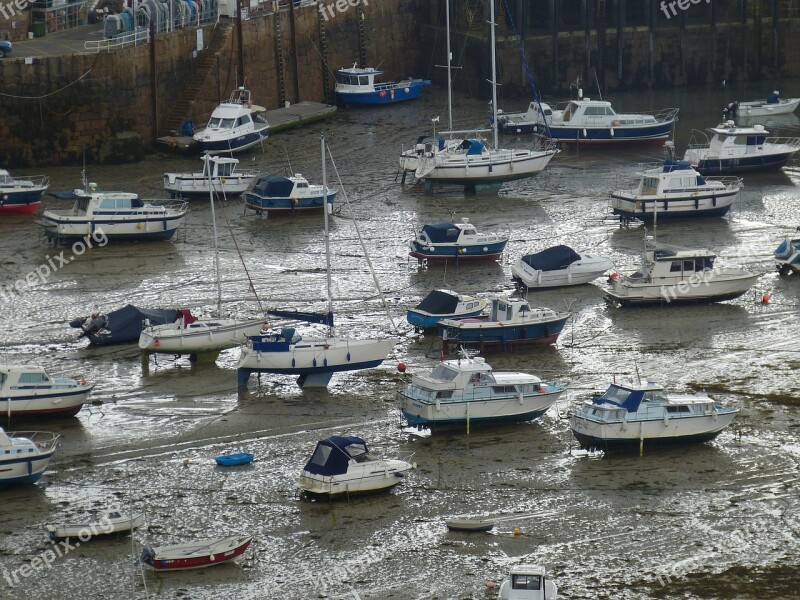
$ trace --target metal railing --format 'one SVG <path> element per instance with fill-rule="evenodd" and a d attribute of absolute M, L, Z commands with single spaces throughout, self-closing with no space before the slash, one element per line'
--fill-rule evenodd
<path fill-rule="evenodd" d="M 148 29 L 141 29 L 136 31 L 121 35 L 112 38 L 100 40 L 89 40 L 84 43 L 84 49 L 88 52 L 98 53 L 105 52 L 122 48 L 146 44 L 150 42 L 150 34 Z"/>

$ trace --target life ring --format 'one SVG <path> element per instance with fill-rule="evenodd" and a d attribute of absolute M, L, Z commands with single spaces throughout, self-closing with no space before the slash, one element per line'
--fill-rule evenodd
<path fill-rule="evenodd" d="M 386 92 L 384 91 L 380 91 L 379 94 L 380 97 L 384 97 L 386 96 Z"/>

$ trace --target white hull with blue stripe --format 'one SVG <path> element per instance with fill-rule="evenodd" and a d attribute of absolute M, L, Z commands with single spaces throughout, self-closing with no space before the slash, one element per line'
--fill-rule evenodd
<path fill-rule="evenodd" d="M 59 435 L 47 432 L 15 432 L 6 433 L 0 427 L 0 486 L 28 484 L 34 483 L 40 479 L 56 451 Z"/>
<path fill-rule="evenodd" d="M 8 419 L 20 417 L 73 416 L 80 411 L 94 385 L 82 380 L 50 375 L 41 366 L 10 366 L 0 368 L 0 414 L 5 413 Z"/>
<path fill-rule="evenodd" d="M 232 92 L 228 101 L 222 103 L 215 108 L 205 128 L 195 133 L 193 137 L 200 146 L 201 152 L 209 154 L 232 154 L 244 151 L 263 142 L 268 136 L 270 131 L 266 116 L 266 108 L 252 104 L 249 90 L 243 87 L 239 87 Z"/>

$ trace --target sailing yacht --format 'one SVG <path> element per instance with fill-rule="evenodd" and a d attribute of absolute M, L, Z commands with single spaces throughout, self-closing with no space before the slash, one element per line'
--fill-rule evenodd
<path fill-rule="evenodd" d="M 463 139 L 459 144 L 447 145 L 439 151 L 427 151 L 419 155 L 415 176 L 429 185 L 435 182 L 464 185 L 468 187 L 473 187 L 478 184 L 494 184 L 534 176 L 544 170 L 559 150 L 551 142 L 534 149 L 499 149 L 498 136 L 497 99 L 496 81 L 495 12 L 494 0 L 490 1 L 491 28 L 492 106 L 493 147 L 488 147 L 484 141 L 477 139 Z"/>
<path fill-rule="evenodd" d="M 158 325 L 146 325 L 139 336 L 139 347 L 146 352 L 181 355 L 186 354 L 195 355 L 199 353 L 214 352 L 244 344 L 248 336 L 257 334 L 262 329 L 263 319 L 247 320 L 228 318 L 220 318 L 205 320 L 198 320 L 186 309 L 178 311 L 178 318 L 174 322 Z M 221 279 L 213 191 L 211 175 L 214 170 L 211 163 L 217 164 L 224 159 L 206 154 L 203 159 L 206 163 L 205 170 L 209 178 L 208 186 L 211 205 L 214 238 L 215 268 L 218 295 L 217 302 L 217 315 L 221 316 Z"/>
<path fill-rule="evenodd" d="M 294 327 L 284 327 L 249 337 L 246 347 L 242 349 L 238 369 L 238 384 L 245 387 L 252 373 L 267 373 L 297 375 L 300 387 L 327 387 L 334 372 L 359 370 L 376 367 L 384 361 L 397 342 L 395 339 L 369 339 L 361 340 L 335 335 L 333 323 L 330 252 L 328 224 L 329 205 L 327 201 L 327 189 L 324 134 L 321 139 L 324 205 L 324 227 L 326 258 L 328 312 L 324 314 L 271 310 L 269 314 L 305 322 L 322 324 L 328 326 L 328 334 L 324 337 L 306 339 L 298 335 Z"/>

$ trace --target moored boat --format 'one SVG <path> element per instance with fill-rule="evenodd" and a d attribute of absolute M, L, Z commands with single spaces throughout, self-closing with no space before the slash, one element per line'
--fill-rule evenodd
<path fill-rule="evenodd" d="M 70 327 L 82 329 L 79 337 L 86 337 L 91 345 L 99 346 L 117 343 L 133 342 L 138 340 L 144 328 L 148 325 L 154 325 L 172 323 L 181 316 L 178 310 L 170 309 L 142 309 L 130 304 L 121 308 L 102 315 L 99 311 L 94 311 L 89 316 L 76 318 L 70 322 Z"/>
<path fill-rule="evenodd" d="M 20 418 L 52 416 L 74 416 L 80 411 L 94 385 L 83 379 L 79 380 L 66 377 L 49 375 L 43 367 L 31 365 L 23 366 L 0 366 L 0 413 L 5 413 L 9 419 Z"/>
<path fill-rule="evenodd" d="M 446 525 L 450 531 L 456 531 L 473 532 L 482 531 L 491 531 L 496 524 L 494 520 L 479 518 L 456 518 L 446 520 Z"/>
<path fill-rule="evenodd" d="M 140 558 L 142 563 L 157 571 L 174 571 L 204 568 L 224 564 L 235 560 L 244 554 L 251 543 L 252 538 L 248 536 L 233 536 L 224 538 L 200 540 L 188 543 L 155 547 L 151 546 L 144 547 Z"/>
<path fill-rule="evenodd" d="M 215 161 L 204 160 L 203 172 L 190 172 L 180 173 L 172 172 L 164 173 L 164 188 L 173 197 L 208 197 L 210 190 L 224 197 L 229 198 L 239 196 L 246 191 L 257 176 L 256 171 L 240 171 L 236 168 L 240 160 L 233 158 L 219 158 Z M 210 178 L 208 171 L 211 167 Z"/>
<path fill-rule="evenodd" d="M 314 451 L 304 467 L 297 481 L 297 486 L 299 490 L 310 497 L 321 497 L 328 498 L 387 491 L 399 484 L 416 465 L 406 460 L 377 458 L 370 453 L 366 443 L 362 438 L 354 436 L 332 436 L 318 442 Z M 404 457 L 410 460 L 413 452 Z"/>
<path fill-rule="evenodd" d="M 239 466 L 252 463 L 254 459 L 254 455 L 250 453 L 241 452 L 226 455 L 222 455 L 215 457 L 216 464 L 220 466 Z"/>
<path fill-rule="evenodd" d="M 410 256 L 430 262 L 459 262 L 465 260 L 495 260 L 502 254 L 508 241 L 508 237 L 495 234 L 478 233 L 474 225 L 470 223 L 468 218 L 463 218 L 461 223 L 441 223 L 425 225 L 417 236 L 409 242 L 410 248 Z"/>
<path fill-rule="evenodd" d="M 292 214 L 321 210 L 326 200 L 328 205 L 332 205 L 339 190 L 328 188 L 323 189 L 322 185 L 310 184 L 306 178 L 298 173 L 290 177 L 278 176 L 264 176 L 259 178 L 252 190 L 245 194 L 245 207 L 253 210 L 259 214 L 263 212 L 270 214 Z"/>
<path fill-rule="evenodd" d="M 389 104 L 418 98 L 421 94 L 422 88 L 431 84 L 429 80 L 410 78 L 405 80 L 381 83 L 377 81 L 384 72 L 371 67 L 365 68 L 359 68 L 354 63 L 353 67 L 339 69 L 336 73 L 336 81 L 335 90 L 337 98 L 344 105 L 376 105 Z"/>
<path fill-rule="evenodd" d="M 232 91 L 230 98 L 216 107 L 212 113 L 205 128 L 195 133 L 193 137 L 199 144 L 202 152 L 213 154 L 231 154 L 244 151 L 262 142 L 269 134 L 269 125 L 265 116 L 266 110 L 263 106 L 254 105 L 251 99 L 250 91 L 244 87 L 240 87 Z"/>
<path fill-rule="evenodd" d="M 143 525 L 144 519 L 143 514 L 139 513 L 132 514 L 123 512 L 117 509 L 111 509 L 103 512 L 100 518 L 83 522 L 58 525 L 46 524 L 46 530 L 51 541 L 55 542 L 71 538 L 79 538 L 82 543 L 89 539 L 120 534 L 126 534 Z"/>
<path fill-rule="evenodd" d="M 6 432 L 0 427 L 0 487 L 10 485 L 18 485 L 34 483 L 40 479 L 55 453 L 60 435 L 48 432 Z"/>
<path fill-rule="evenodd" d="M 722 406 L 704 394 L 669 394 L 658 384 L 645 381 L 638 383 L 614 383 L 602 394 L 598 394 L 586 401 L 570 416 L 570 424 L 574 435 L 582 446 L 602 448 L 629 445 L 640 446 L 664 443 L 703 442 L 713 439 L 733 422 L 740 409 Z"/>
<path fill-rule="evenodd" d="M 800 226 L 792 235 L 788 235 L 774 252 L 778 270 L 781 275 L 787 275 L 792 272 L 800 273 Z"/>
<path fill-rule="evenodd" d="M 557 584 L 547 577 L 545 568 L 537 565 L 519 565 L 511 569 L 510 577 L 501 584 L 499 596 L 500 600 L 556 600 L 558 591 Z"/>
<path fill-rule="evenodd" d="M 488 304 L 485 299 L 475 297 L 445 289 L 440 289 L 430 292 L 415 308 L 407 310 L 407 321 L 419 329 L 433 329 L 442 319 L 453 319 L 475 317 L 480 316 Z"/>
<path fill-rule="evenodd" d="M 187 309 L 179 309 L 177 318 L 173 322 L 162 324 L 147 323 L 140 333 L 138 345 L 145 352 L 181 355 L 214 352 L 243 345 L 247 342 L 248 336 L 257 335 L 263 327 L 263 319 L 212 318 L 198 319 Z"/>
<path fill-rule="evenodd" d="M 733 118 L 742 117 L 760 117 L 783 114 L 788 114 L 794 112 L 798 105 L 800 105 L 800 98 L 781 99 L 779 91 L 775 90 L 765 99 L 753 101 L 739 101 L 731 102 L 724 110 L 725 114 Z"/>
<path fill-rule="evenodd" d="M 546 249 L 538 253 L 522 256 L 511 268 L 512 278 L 522 289 L 535 289 L 559 287 L 584 284 L 595 279 L 614 267 L 614 263 L 609 258 L 577 252 L 568 246 L 564 245 L 558 245 Z"/>
<path fill-rule="evenodd" d="M 40 207 L 42 196 L 49 186 L 49 178 L 45 176 L 37 176 L 22 178 L 13 178 L 6 169 L 0 169 L 0 214 L 22 214 L 33 213 Z"/>

